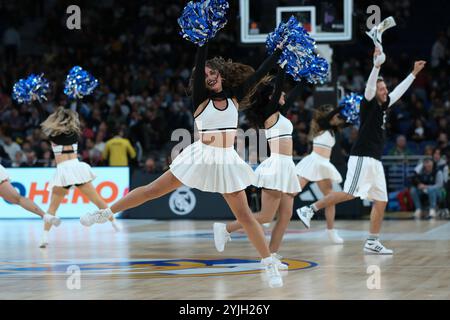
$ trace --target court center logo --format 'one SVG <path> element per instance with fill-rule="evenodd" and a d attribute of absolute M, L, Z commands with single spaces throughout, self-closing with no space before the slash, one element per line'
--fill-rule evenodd
<path fill-rule="evenodd" d="M 104 261 L 100 260 L 82 261 L 60 261 L 48 263 L 7 261 L 0 262 L 0 279 L 8 277 L 8 278 L 41 277 L 46 276 L 66 278 L 68 268 L 76 264 L 79 272 L 85 280 L 96 280 L 100 277 L 117 278 L 162 278 L 185 277 L 200 277 L 233 275 L 252 274 L 258 274 L 264 272 L 264 268 L 261 264 L 259 259 L 246 259 L 233 257 L 216 259 L 218 258 L 209 258 L 185 259 L 135 259 L 116 261 Z M 292 259 L 281 260 L 289 266 L 289 271 L 308 269 L 317 266 L 317 263 L 308 261 Z"/>
<path fill-rule="evenodd" d="M 190 188 L 184 186 L 179 188 L 174 192 L 171 195 L 169 199 L 169 206 L 172 212 L 178 215 L 186 215 L 192 212 L 196 205 L 196 199 L 195 195 Z"/>

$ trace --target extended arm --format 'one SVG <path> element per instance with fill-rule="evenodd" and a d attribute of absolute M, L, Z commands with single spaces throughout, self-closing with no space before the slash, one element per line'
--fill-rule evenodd
<path fill-rule="evenodd" d="M 282 108 L 283 110 L 284 111 L 288 110 L 294 103 L 300 95 L 302 91 L 302 87 L 299 82 L 289 93 L 286 98 L 285 103 Z"/>
<path fill-rule="evenodd" d="M 424 67 L 426 63 L 425 61 L 416 61 L 414 65 L 414 68 L 412 72 L 389 94 L 390 99 L 390 103 L 389 106 L 393 105 L 393 104 L 399 100 L 408 89 L 411 85 L 415 79 L 417 75 Z"/>
<path fill-rule="evenodd" d="M 207 99 L 207 91 L 205 83 L 205 65 L 207 54 L 207 44 L 203 45 L 205 46 L 198 47 L 195 60 L 195 67 L 193 73 L 193 83 L 192 96 L 194 112 L 197 107 L 204 101 Z"/>
<path fill-rule="evenodd" d="M 260 80 L 274 67 L 281 55 L 282 51 L 280 48 L 277 48 L 271 56 L 267 58 L 261 65 L 241 86 L 237 88 L 233 88 L 234 95 L 238 101 L 241 101 L 252 87 Z"/>

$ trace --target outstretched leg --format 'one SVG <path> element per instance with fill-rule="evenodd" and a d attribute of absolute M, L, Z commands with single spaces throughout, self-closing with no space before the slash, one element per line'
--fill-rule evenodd
<path fill-rule="evenodd" d="M 182 186 L 182 183 L 168 170 L 157 179 L 149 184 L 144 186 L 139 187 L 133 190 L 124 197 L 118 201 L 109 208 L 101 209 L 93 213 L 89 213 L 84 215 L 80 218 L 80 222 L 85 226 L 90 226 L 95 223 L 105 223 L 109 218 L 110 222 L 114 214 L 128 209 L 136 207 L 146 202 L 162 196 Z M 95 199 L 98 205 L 104 206 L 98 199 Z M 95 191 L 89 190 L 87 191 L 93 193 Z"/>
<path fill-rule="evenodd" d="M 28 198 L 21 196 L 8 180 L 6 180 L 0 183 L 0 196 L 4 198 L 7 201 L 13 204 L 19 205 L 26 210 L 35 214 L 43 218 L 45 214 L 43 210 L 32 201 Z"/>
<path fill-rule="evenodd" d="M 330 230 L 334 228 L 335 212 L 335 205 L 332 205 L 325 208 L 325 212 L 327 227 Z M 317 184 L 324 196 L 326 196 L 332 192 L 332 184 L 331 180 L 327 179 L 326 180 L 318 181 Z"/>
<path fill-rule="evenodd" d="M 279 206 L 282 195 L 280 191 L 275 190 L 263 189 L 262 192 L 262 204 L 261 211 L 253 214 L 254 216 L 260 224 L 269 223 L 272 221 Z M 226 229 L 228 233 L 234 232 L 242 228 L 242 226 L 238 221 L 234 221 L 227 224 Z"/>
<path fill-rule="evenodd" d="M 114 214 L 128 209 L 136 207 L 146 202 L 160 197 L 182 186 L 182 183 L 174 176 L 170 170 L 168 170 L 156 180 L 145 186 L 139 187 L 133 190 L 124 197 L 112 205 L 110 209 Z"/>

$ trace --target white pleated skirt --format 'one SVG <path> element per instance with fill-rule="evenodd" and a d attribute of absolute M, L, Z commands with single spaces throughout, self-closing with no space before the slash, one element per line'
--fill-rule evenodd
<path fill-rule="evenodd" d="M 0 183 L 6 180 L 9 180 L 9 176 L 5 168 L 1 165 L 0 166 Z"/>
<path fill-rule="evenodd" d="M 323 157 L 313 151 L 312 153 L 304 158 L 296 165 L 296 169 L 297 175 L 306 179 L 309 181 L 319 181 L 329 179 L 338 183 L 342 182 L 342 176 L 328 158 Z"/>
<path fill-rule="evenodd" d="M 281 191 L 285 193 L 297 193 L 301 191 L 301 189 L 296 172 L 295 164 L 293 161 L 292 156 L 283 155 L 275 153 L 272 153 L 270 157 L 263 161 L 257 168 L 255 172 L 257 176 L 257 181 L 256 185 L 257 187 Z"/>
<path fill-rule="evenodd" d="M 173 161 L 169 168 L 172 174 L 186 186 L 207 192 L 230 193 L 246 189 L 250 185 L 256 184 L 256 175 L 250 166 L 243 160 L 239 156 L 233 147 L 225 148 L 209 146 L 200 141 L 196 141 L 183 150 Z"/>
<path fill-rule="evenodd" d="M 51 191 L 55 186 L 60 187 L 70 187 L 83 184 L 90 182 L 96 178 L 96 176 L 93 172 L 91 168 L 87 163 L 79 161 L 78 159 L 74 159 L 65 161 L 57 165 L 56 172 L 53 177 L 49 183 L 48 188 Z"/>

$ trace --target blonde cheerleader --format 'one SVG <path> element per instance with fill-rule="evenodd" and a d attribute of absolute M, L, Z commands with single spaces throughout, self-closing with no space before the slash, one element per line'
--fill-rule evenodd
<path fill-rule="evenodd" d="M 49 183 L 48 188 L 51 192 L 51 201 L 47 214 L 55 216 L 57 210 L 70 188 L 75 187 L 79 189 L 92 202 L 100 209 L 105 209 L 109 207 L 96 191 L 92 183 L 96 177 L 88 163 L 80 162 L 77 155 L 80 130 L 80 123 L 78 115 L 75 111 L 62 107 L 58 107 L 41 125 L 43 132 L 50 140 L 57 165 L 55 174 Z M 48 244 L 48 234 L 52 225 L 46 222 L 40 245 L 41 248 L 45 248 Z M 109 218 L 115 230 L 118 230 L 113 218 Z"/>

